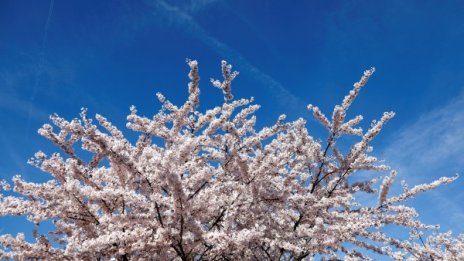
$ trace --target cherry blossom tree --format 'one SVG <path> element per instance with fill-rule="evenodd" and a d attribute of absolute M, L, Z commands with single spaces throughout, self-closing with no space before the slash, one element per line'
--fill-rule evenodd
<path fill-rule="evenodd" d="M 198 111 L 200 93 L 197 61 L 189 61 L 188 98 L 180 108 L 158 93 L 161 109 L 151 118 L 140 116 L 132 105 L 126 127 L 139 134 L 138 141 L 132 142 L 106 118 L 97 114 L 94 122 L 83 108 L 79 118 L 68 121 L 56 115 L 51 116 L 52 125 L 44 124 L 38 132 L 62 150 L 49 156 L 39 150 L 29 163 L 54 177 L 46 183 L 30 183 L 17 176 L 13 177 L 14 189 L 0 196 L 0 216 L 20 215 L 37 224 L 51 220 L 55 227 L 47 235 L 33 231 L 34 242 L 27 241 L 24 234 L 0 236 L 0 259 L 75 260 L 309 260 L 318 259 L 371 260 L 373 256 L 384 255 L 396 260 L 464 260 L 464 236 L 455 237 L 449 233 L 438 233 L 435 226 L 422 223 L 413 207 L 405 206 L 404 202 L 420 193 L 454 181 L 458 177 L 444 177 L 430 183 L 408 188 L 398 195 L 388 195 L 397 174 L 394 170 L 378 184 L 376 178 L 352 179 L 362 171 L 385 171 L 390 169 L 373 156 L 370 143 L 395 113 L 387 112 L 365 132 L 359 126 L 362 116 L 346 119 L 347 111 L 374 71 L 368 69 L 340 105 L 335 106 L 330 120 L 317 106 L 307 106 L 317 120 L 327 129 L 328 138 L 321 141 L 310 136 L 303 118 L 288 122 L 282 114 L 274 125 L 257 130 L 255 112 L 260 108 L 250 99 L 233 99 L 230 86 L 237 74 L 228 63 L 222 62 L 223 80 L 211 80 L 213 86 L 221 89 L 225 97 L 222 105 L 202 112 Z M 346 152 L 338 148 L 337 141 L 347 134 L 361 137 Z M 400 227 L 411 235 L 404 238 L 388 233 L 388 226 Z M 357 199 L 357 195 L 368 195 L 376 200 L 372 205 L 362 205 Z M 8 182 L 2 181 L 1 186 L 6 192 L 12 188 Z"/>

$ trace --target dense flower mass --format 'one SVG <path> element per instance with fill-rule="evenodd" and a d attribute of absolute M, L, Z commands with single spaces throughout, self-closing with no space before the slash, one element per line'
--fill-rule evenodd
<path fill-rule="evenodd" d="M 179 108 L 160 94 L 156 94 L 163 107 L 151 119 L 138 115 L 135 107 L 131 107 L 126 128 L 141 134 L 135 144 L 126 139 L 123 133 L 102 116 L 97 114 L 95 124 L 83 108 L 79 119 L 68 121 L 56 115 L 50 116 L 54 126 L 45 123 L 38 133 L 51 141 L 63 152 L 48 156 L 39 150 L 30 163 L 53 176 L 52 180 L 40 184 L 27 182 L 19 176 L 13 178 L 15 196 L 0 195 L 0 216 L 23 215 L 36 224 L 51 219 L 55 227 L 49 234 L 41 235 L 34 230 L 35 242 L 27 242 L 23 234 L 0 236 L 0 259 L 81 260 L 306 260 L 320 259 L 369 260 L 374 256 L 383 255 L 396 260 L 464 260 L 464 236 L 454 237 L 449 233 L 426 232 L 435 227 L 421 223 L 414 208 L 403 205 L 404 201 L 419 193 L 453 181 L 456 177 L 445 177 L 431 183 L 408 188 L 400 195 L 388 196 L 396 174 L 394 170 L 378 185 L 376 179 L 354 180 L 352 176 L 364 170 L 384 171 L 389 168 L 370 155 L 370 143 L 395 113 L 387 112 L 366 131 L 358 127 L 363 116 L 347 119 L 347 111 L 374 71 L 368 69 L 340 105 L 335 106 L 331 120 L 316 106 L 307 106 L 328 131 L 328 140 L 320 141 L 309 135 L 304 118 L 287 123 L 283 114 L 274 125 L 257 130 L 255 112 L 260 108 L 248 99 L 233 99 L 230 86 L 237 74 L 228 63 L 222 62 L 223 80 L 212 80 L 212 84 L 224 92 L 224 104 L 202 112 L 198 111 L 200 91 L 197 61 L 188 60 L 190 69 L 187 101 Z M 337 148 L 337 140 L 344 135 L 356 135 L 361 137 L 347 152 Z M 379 203 L 368 206 L 361 205 L 354 196 L 369 194 Z M 388 234 L 387 226 L 401 227 L 411 235 L 405 238 Z M 2 190 L 10 190 L 10 184 L 2 180 Z M 87 153 L 85 157 L 79 155 L 83 150 Z"/>

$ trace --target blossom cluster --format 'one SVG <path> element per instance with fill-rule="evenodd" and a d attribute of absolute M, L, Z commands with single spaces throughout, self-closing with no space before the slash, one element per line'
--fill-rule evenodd
<path fill-rule="evenodd" d="M 0 259 L 81 260 L 307 260 L 319 259 L 372 260 L 372 256 L 384 255 L 396 260 L 464 260 L 464 236 L 454 237 L 449 233 L 424 233 L 436 227 L 420 223 L 415 208 L 404 206 L 404 201 L 422 192 L 453 181 L 456 177 L 444 178 L 406 190 L 400 195 L 390 196 L 389 192 L 397 173 L 393 170 L 379 186 L 376 179 L 354 180 L 353 175 L 365 170 L 384 171 L 388 168 L 371 155 L 371 142 L 395 113 L 387 112 L 366 131 L 359 127 L 363 116 L 346 119 L 347 111 L 375 70 L 367 70 L 344 99 L 341 105 L 336 105 L 330 120 L 317 106 L 307 106 L 328 131 L 327 141 L 321 141 L 310 136 L 303 118 L 288 122 L 282 114 L 274 125 L 257 130 L 255 112 L 260 108 L 250 99 L 233 99 L 231 91 L 232 81 L 238 75 L 226 61 L 222 62 L 223 80 L 211 80 L 212 84 L 224 93 L 224 104 L 202 112 L 198 111 L 200 97 L 198 61 L 187 60 L 190 69 L 187 101 L 178 107 L 161 94 L 156 94 L 163 107 L 151 118 L 139 115 L 135 107 L 131 106 L 126 127 L 139 134 L 138 141 L 132 142 L 106 118 L 97 114 L 93 120 L 87 116 L 87 110 L 83 109 L 79 118 L 68 121 L 56 115 L 51 116 L 52 124 L 44 124 L 39 133 L 57 146 L 62 152 L 49 155 L 39 151 L 29 163 L 54 177 L 46 183 L 30 183 L 17 176 L 13 178 L 15 196 L 0 195 L 0 216 L 21 215 L 36 223 L 52 220 L 55 228 L 48 234 L 33 233 L 36 242 L 27 242 L 24 234 L 0 236 Z M 345 153 L 335 145 L 343 135 L 355 135 L 361 137 Z M 412 233 L 408 239 L 389 234 L 385 228 L 394 225 Z M 363 206 L 356 198 L 362 193 L 378 198 L 377 206 Z M 12 186 L 3 180 L 0 184 L 3 190 L 10 190 Z M 78 156 L 86 150 L 86 157 Z"/>

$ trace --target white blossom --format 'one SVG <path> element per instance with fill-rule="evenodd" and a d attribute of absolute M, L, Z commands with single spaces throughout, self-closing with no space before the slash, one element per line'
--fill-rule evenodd
<path fill-rule="evenodd" d="M 49 235 L 33 231 L 33 242 L 26 241 L 24 234 L 0 236 L 0 259 L 36 260 L 313 260 L 318 259 L 373 260 L 372 253 L 383 255 L 395 260 L 464 260 L 464 236 L 453 237 L 451 233 L 429 233 L 437 227 L 419 222 L 417 210 L 402 203 L 419 193 L 453 181 L 458 177 L 442 178 L 434 182 L 409 188 L 404 186 L 404 193 L 390 197 L 389 192 L 397 172 L 393 170 L 379 186 L 375 177 L 363 180 L 350 178 L 363 170 L 385 171 L 389 168 L 372 155 L 371 143 L 394 113 L 388 111 L 365 132 L 359 126 L 364 117 L 360 115 L 346 121 L 347 111 L 375 69 L 368 69 L 340 105 L 335 106 L 330 120 L 317 106 L 307 106 L 329 133 L 326 143 L 312 137 L 306 127 L 307 121 L 301 118 L 287 122 L 282 114 L 272 126 L 256 129 L 256 111 L 260 108 L 250 99 L 233 99 L 231 85 L 237 74 L 227 62 L 222 62 L 223 81 L 211 80 L 212 84 L 223 91 L 224 104 L 199 112 L 200 95 L 198 61 L 186 60 L 190 68 L 187 101 L 178 107 L 161 94 L 156 94 L 162 108 L 152 117 L 139 116 L 136 107 L 131 105 L 127 127 L 140 135 L 134 143 L 106 118 L 97 114 L 95 123 L 88 117 L 86 108 L 81 110 L 80 119 L 66 120 L 55 114 L 51 116 L 52 124 L 44 124 L 38 132 L 57 146 L 62 152 L 48 155 L 40 151 L 28 162 L 54 177 L 46 183 L 30 183 L 17 176 L 13 177 L 13 192 L 8 192 L 11 185 L 4 180 L 0 181 L 0 187 L 7 192 L 0 193 L 0 216 L 21 215 L 36 224 L 51 220 L 55 224 Z M 359 192 L 374 194 L 378 190 L 379 204 L 374 207 L 364 206 L 356 199 Z M 342 135 L 356 135 L 362 137 L 345 152 L 336 144 Z M 391 224 L 411 233 L 409 238 L 402 238 L 383 229 Z"/>

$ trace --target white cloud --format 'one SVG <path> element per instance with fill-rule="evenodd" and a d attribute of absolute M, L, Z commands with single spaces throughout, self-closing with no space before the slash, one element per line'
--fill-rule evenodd
<path fill-rule="evenodd" d="M 464 121 L 464 92 L 446 105 L 425 114 L 415 122 L 401 130 L 391 137 L 394 142 L 384 149 L 382 158 L 386 159 L 388 164 L 399 171 L 398 179 L 405 179 L 409 184 L 428 183 L 442 176 L 452 176 L 464 170 Z M 464 193 L 462 189 L 462 176 L 455 183 L 438 190 L 427 193 L 434 200 L 427 206 L 421 206 L 425 209 L 429 210 L 433 208 L 439 213 L 446 214 L 441 218 L 451 226 L 461 228 L 464 217 L 464 207 L 460 201 L 464 200 Z"/>
<path fill-rule="evenodd" d="M 464 151 L 464 94 L 458 97 L 445 106 L 430 112 L 424 115 L 418 120 L 404 129 L 398 132 L 398 134 L 392 137 L 396 140 L 384 150 L 384 158 L 388 160 L 393 166 L 398 166 L 403 170 L 414 171 L 423 171 L 427 173 L 438 170 L 445 169 L 457 170 L 464 167 L 464 158 L 461 156 Z"/>

